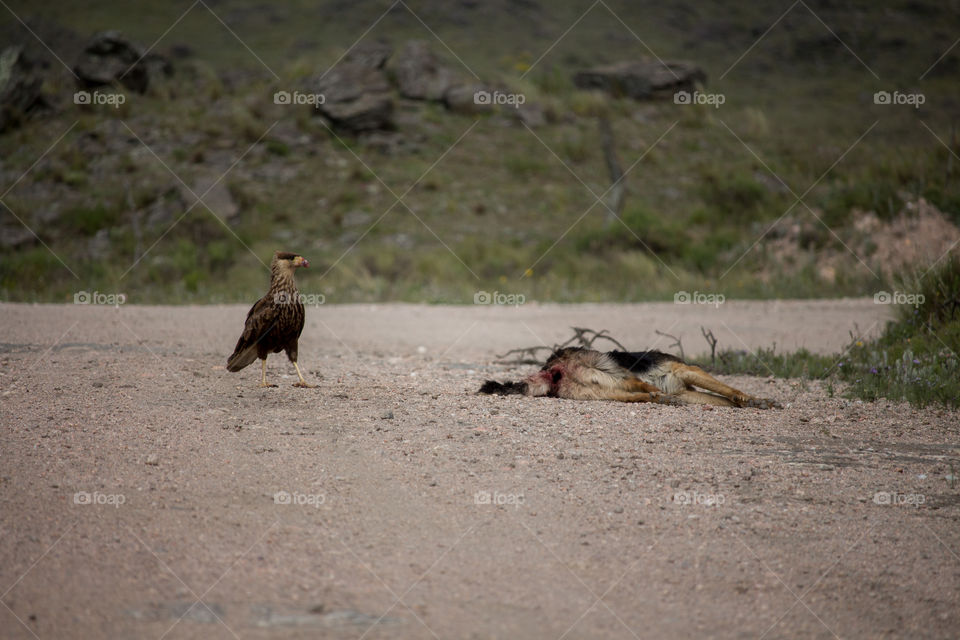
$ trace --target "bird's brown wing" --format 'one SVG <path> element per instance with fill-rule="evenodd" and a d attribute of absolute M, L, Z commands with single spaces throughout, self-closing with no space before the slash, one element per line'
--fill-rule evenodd
<path fill-rule="evenodd" d="M 276 306 L 272 304 L 272 298 L 268 295 L 257 301 L 249 311 L 246 319 L 243 333 L 239 339 L 233 353 L 228 360 L 227 369 L 233 372 L 239 371 L 253 362 L 258 356 L 258 344 L 277 324 L 278 314 Z"/>

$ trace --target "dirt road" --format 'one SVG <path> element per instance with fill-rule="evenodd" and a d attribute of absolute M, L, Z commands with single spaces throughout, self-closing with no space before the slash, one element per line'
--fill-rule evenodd
<path fill-rule="evenodd" d="M 955 637 L 960 626 L 960 419 L 956 412 L 829 398 L 818 383 L 756 378 L 725 378 L 748 393 L 777 399 L 786 406 L 778 412 L 473 396 L 485 377 L 510 378 L 527 369 L 494 365 L 494 354 L 516 347 L 564 340 L 571 325 L 607 329 L 631 347 L 669 346 L 654 330 L 681 336 L 688 353 L 704 350 L 699 326 L 711 327 L 724 346 L 841 349 L 852 329 L 877 332 L 889 309 L 866 300 L 726 303 L 721 308 L 670 304 L 495 307 L 355 306 L 310 308 L 301 350 L 302 367 L 317 389 L 296 389 L 294 370 L 278 355 L 269 360 L 274 389 L 257 389 L 257 367 L 232 375 L 222 368 L 242 327 L 246 306 L 130 307 L 0 305 L 2 368 L 0 372 L 0 636 L 7 638 L 800 638 Z"/>

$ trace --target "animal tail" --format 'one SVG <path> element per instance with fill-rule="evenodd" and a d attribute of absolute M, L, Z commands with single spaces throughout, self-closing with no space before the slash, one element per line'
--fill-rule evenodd
<path fill-rule="evenodd" d="M 228 358 L 227 365 L 227 370 L 231 372 L 237 372 L 254 362 L 257 358 L 257 348 L 256 344 L 250 345 L 245 345 L 241 339 L 236 348 L 234 353 Z"/>
<path fill-rule="evenodd" d="M 515 394 L 524 394 L 526 387 L 526 383 L 522 382 L 513 382 L 501 383 L 491 380 L 487 380 L 477 392 L 484 394 L 508 395 Z"/>

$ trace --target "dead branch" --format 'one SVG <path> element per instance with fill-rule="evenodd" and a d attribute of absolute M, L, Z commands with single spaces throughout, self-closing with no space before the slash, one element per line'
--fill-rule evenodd
<path fill-rule="evenodd" d="M 575 333 L 575 336 L 559 347 L 569 346 L 570 343 L 576 340 L 579 346 L 586 348 L 593 348 L 594 342 L 599 339 L 603 339 L 611 342 L 617 346 L 622 350 L 627 350 L 623 345 L 609 334 L 608 330 L 605 329 L 598 332 L 588 328 L 571 327 Z M 589 338 L 587 334 L 593 334 Z"/>
<path fill-rule="evenodd" d="M 529 347 L 512 349 L 504 353 L 496 356 L 498 363 L 503 364 L 532 365 L 542 364 L 543 360 L 537 357 L 537 351 L 544 350 L 553 351 L 552 347 L 542 346 Z M 511 360 L 504 359 L 513 354 L 519 354 L 518 358 Z M 524 359 L 523 355 L 529 356 Z"/>
<path fill-rule="evenodd" d="M 594 348 L 594 343 L 598 340 L 606 340 L 612 343 L 624 351 L 628 351 L 619 341 L 612 337 L 606 329 L 598 331 L 587 328 L 577 327 L 571 327 L 574 333 L 572 337 L 560 344 L 556 344 L 551 347 L 541 345 L 512 349 L 503 354 L 496 355 L 497 362 L 501 364 L 542 364 L 543 360 L 538 357 L 538 352 L 545 350 L 551 353 L 566 347 L 573 346 L 589 349 Z M 509 361 L 504 359 L 515 354 L 519 356 Z"/>
<path fill-rule="evenodd" d="M 701 325 L 701 331 L 704 338 L 710 347 L 711 365 L 716 365 L 716 349 L 718 341 L 711 330 L 707 330 Z"/>

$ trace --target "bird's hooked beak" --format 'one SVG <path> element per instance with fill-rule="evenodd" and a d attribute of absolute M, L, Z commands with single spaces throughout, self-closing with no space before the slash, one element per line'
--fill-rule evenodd
<path fill-rule="evenodd" d="M 302 267 L 306 268 L 309 267 L 309 263 L 307 259 L 301 256 L 297 256 L 294 260 L 293 263 L 295 267 Z"/>

